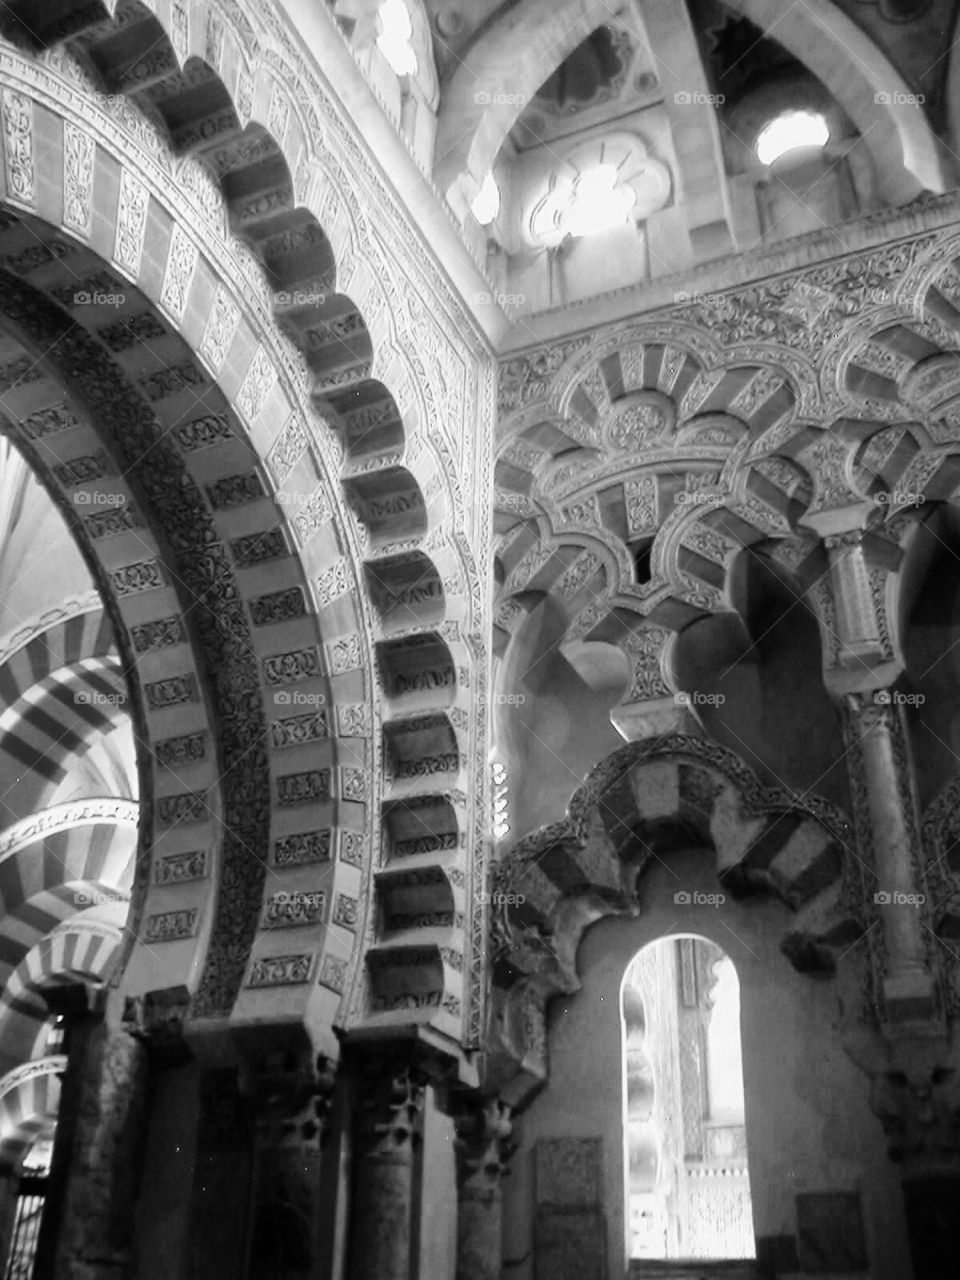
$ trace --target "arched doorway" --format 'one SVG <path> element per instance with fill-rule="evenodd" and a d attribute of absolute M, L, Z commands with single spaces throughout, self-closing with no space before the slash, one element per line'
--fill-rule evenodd
<path fill-rule="evenodd" d="M 622 985 L 624 1137 L 627 1207 L 632 1259 L 748 1259 L 756 1257 L 747 1156 L 740 1022 L 740 988 L 733 961 L 718 945 L 702 937 L 670 935 L 646 945 L 627 966 Z"/>

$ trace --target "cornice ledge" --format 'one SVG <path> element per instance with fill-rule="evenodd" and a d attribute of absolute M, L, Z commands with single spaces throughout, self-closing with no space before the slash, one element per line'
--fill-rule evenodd
<path fill-rule="evenodd" d="M 960 225 L 960 190 L 940 195 L 925 193 L 907 205 L 883 210 L 842 226 L 797 236 L 756 254 L 732 253 L 677 274 L 643 282 L 518 318 L 497 351 L 501 359 L 624 320 L 670 311 L 686 302 L 677 296 L 724 292 L 801 269 L 812 267 L 913 236 Z"/>

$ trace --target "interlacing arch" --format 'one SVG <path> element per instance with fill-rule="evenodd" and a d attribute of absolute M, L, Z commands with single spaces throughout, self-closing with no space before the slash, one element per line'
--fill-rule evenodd
<path fill-rule="evenodd" d="M 620 326 L 585 345 L 578 340 L 547 370 L 535 354 L 506 364 L 501 383 L 502 422 L 495 497 L 502 578 L 496 620 L 501 645 L 537 592 L 553 594 L 567 615 L 567 641 L 598 640 L 622 643 L 647 623 L 674 631 L 711 612 L 734 609 L 729 590 L 730 569 L 743 548 L 794 540 L 814 492 L 809 471 L 801 464 L 780 454 L 784 438 L 805 442 L 821 435 L 801 415 L 817 403 L 817 385 L 810 364 L 774 349 L 725 349 L 684 325 L 655 319 L 648 325 Z M 572 604 L 558 589 L 567 570 L 563 546 L 590 541 L 604 545 L 615 569 L 591 575 Z"/>
<path fill-rule="evenodd" d="M 797 970 L 830 973 L 838 956 L 863 935 L 856 859 L 845 856 L 852 841 L 850 822 L 831 803 L 764 786 L 733 752 L 703 739 L 674 735 L 625 746 L 594 768 L 572 798 L 565 821 L 548 825 L 520 840 L 495 867 L 494 988 L 489 1030 L 488 1086 L 498 1086 L 511 1101 L 522 1102 L 546 1081 L 548 1070 L 545 1023 L 546 1008 L 553 996 L 578 990 L 577 950 L 585 929 L 608 915 L 638 915 L 639 884 L 654 860 L 669 862 L 672 851 L 697 847 L 714 850 L 718 883 L 735 896 L 773 895 L 795 913 L 781 946 Z"/>
<path fill-rule="evenodd" d="M 447 811 L 456 813 L 456 852 L 416 870 L 441 881 L 454 905 L 442 921 L 383 911 L 384 944 L 407 959 L 408 987 L 380 990 L 376 962 L 353 984 L 355 1016 L 389 1017 L 415 1000 L 424 1017 L 459 1038 L 463 1007 L 462 961 L 469 926 L 461 847 L 468 746 L 479 730 L 467 715 L 472 654 L 458 629 L 475 604 L 464 592 L 464 556 L 443 535 L 441 448 L 423 449 L 416 434 L 435 410 L 433 376 L 405 332 L 394 334 L 381 279 L 358 249 L 350 183 L 312 164 L 307 105 L 218 9 L 201 28 L 191 8 L 120 1 L 112 14 L 86 6 L 60 6 L 54 20 L 28 3 L 5 10 L 6 33 L 32 48 L 29 56 L 7 50 L 11 86 L 2 96 L 5 155 L 0 263 L 4 277 L 5 425 L 66 514 L 114 621 L 142 753 L 141 794 L 152 817 L 134 890 L 124 988 L 133 993 L 182 984 L 191 989 L 191 1019 L 257 1017 L 280 1000 L 292 1023 L 305 1017 L 328 1052 L 337 1052 L 329 1029 L 348 986 L 355 937 L 373 925 L 364 891 L 372 856 L 369 812 L 382 807 L 388 843 L 402 804 L 447 851 Z M 370 680 L 379 635 L 384 669 L 410 666 L 402 652 L 422 639 L 450 675 L 401 707 Z M 323 925 L 322 946 L 294 953 L 284 923 Z M 52 183 L 39 168 L 40 137 L 56 139 L 62 167 Z M 74 497 L 93 488 L 115 495 L 112 507 L 82 516 Z M 285 891 L 294 877 L 311 918 L 285 919 Z M 74 56 L 32 53 L 67 38 Z M 326 479 L 340 464 L 343 489 L 335 493 Z"/>

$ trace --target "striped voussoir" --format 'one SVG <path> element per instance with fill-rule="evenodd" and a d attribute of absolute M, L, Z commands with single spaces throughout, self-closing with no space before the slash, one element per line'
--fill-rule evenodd
<path fill-rule="evenodd" d="M 60 1093 L 60 1074 L 66 1069 L 66 1056 L 56 1055 L 17 1068 L 0 1079 L 0 1176 L 16 1171 L 23 1157 L 37 1139 L 52 1134 L 58 1112 Z"/>
<path fill-rule="evenodd" d="M 133 873 L 137 839 L 135 827 L 95 821 L 50 834 L 12 849 L 0 861 L 0 981 L 5 982 L 33 947 L 76 913 L 104 903 L 127 903 Z"/>
<path fill-rule="evenodd" d="M 28 687 L 16 690 L 12 687 L 13 675 L 8 664 L 2 674 L 10 677 L 10 685 L 2 690 L 4 708 L 0 714 L 0 824 L 4 825 L 41 807 L 47 790 L 63 782 L 72 763 L 128 718 L 126 686 L 117 657 L 85 657 L 46 675 Z"/>
<path fill-rule="evenodd" d="M 5 1072 L 42 1053 L 41 1037 L 45 1035 L 45 1025 L 50 1015 L 43 994 L 49 987 L 80 982 L 100 985 L 109 981 L 118 957 L 122 935 L 122 926 L 102 919 L 104 908 L 97 908 L 98 920 L 73 919 L 59 926 L 26 954 L 8 978 L 0 998 L 0 1072 Z M 127 907 L 124 901 L 112 910 L 125 916 Z"/>

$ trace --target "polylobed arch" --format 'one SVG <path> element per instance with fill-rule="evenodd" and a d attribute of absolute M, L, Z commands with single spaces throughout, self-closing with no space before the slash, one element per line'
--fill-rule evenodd
<path fill-rule="evenodd" d="M 670 735 L 625 746 L 595 768 L 571 799 L 566 819 L 523 837 L 495 868 L 492 889 L 497 906 L 492 925 L 494 991 L 488 1033 L 488 1087 L 523 1105 L 546 1081 L 548 1074 L 545 1028 L 546 1007 L 553 996 L 578 990 L 577 951 L 586 928 L 607 915 L 639 915 L 639 882 L 653 861 L 669 860 L 671 849 L 708 848 L 715 852 L 718 884 L 738 896 L 773 895 L 796 915 L 780 947 L 799 971 L 833 972 L 837 956 L 863 933 L 851 881 L 851 827 L 845 815 L 833 805 L 764 786 L 733 752 L 702 739 Z"/>
<path fill-rule="evenodd" d="M 98 69 L 115 91 L 134 95 L 155 117 L 163 117 L 175 147 L 201 153 L 217 182 L 234 163 L 248 161 L 249 184 L 239 183 L 235 170 L 219 194 L 199 166 L 179 166 L 187 204 L 198 212 L 197 224 L 217 224 L 225 197 L 232 227 L 252 248 L 245 256 L 239 243 L 226 248 L 222 221 L 211 238 L 213 257 L 203 256 L 187 221 L 170 218 L 169 197 L 156 180 L 158 169 L 171 168 L 165 146 L 123 103 L 112 118 L 84 101 L 84 129 L 74 119 L 55 118 L 63 143 L 64 179 L 71 187 L 63 215 L 62 193 L 38 183 L 32 157 L 35 116 L 49 109 L 31 98 L 38 67 L 31 63 L 20 87 L 7 93 L 4 106 L 24 165 L 7 164 L 9 210 L 5 229 L 27 228 L 35 244 L 22 239 L 7 260 L 41 268 L 60 261 L 75 243 L 89 244 L 88 272 L 69 293 L 63 283 L 56 304 L 99 325 L 107 315 L 75 311 L 77 291 L 95 296 L 133 292 L 127 281 L 135 281 L 135 300 L 128 323 L 98 326 L 97 337 L 112 345 L 113 356 L 125 375 L 133 372 L 130 333 L 148 349 L 152 342 L 171 348 L 170 335 L 179 333 L 188 348 L 173 366 L 137 375 L 143 400 L 135 409 L 128 387 L 122 398 L 127 418 L 140 418 L 140 445 L 149 444 L 155 466 L 162 449 L 146 425 L 153 412 L 163 413 L 164 447 L 182 455 L 172 468 L 178 478 L 173 490 L 160 474 L 142 478 L 133 508 L 152 515 L 162 510 L 182 527 L 170 540 L 179 556 L 178 586 L 203 591 L 181 571 L 189 557 L 183 529 L 193 527 L 206 548 L 196 563 L 209 567 L 214 547 L 227 543 L 242 586 L 234 598 L 247 602 L 253 616 L 253 635 L 231 616 L 232 637 L 213 624 L 196 650 L 196 626 L 182 632 L 172 623 L 176 610 L 138 625 L 137 636 L 166 664 L 160 649 L 177 648 L 188 668 L 174 673 L 177 682 L 159 696 L 197 691 L 198 734 L 209 742 L 230 742 L 234 734 L 221 732 L 225 713 L 235 727 L 239 753 L 245 761 L 243 779 L 228 768 L 227 796 L 222 811 L 236 843 L 223 861 L 212 856 L 202 874 L 190 880 L 198 906 L 175 912 L 150 910 L 163 902 L 162 884 L 147 885 L 145 867 L 134 897 L 133 920 L 152 919 L 167 943 L 162 976 L 139 950 L 135 954 L 139 968 L 127 969 L 127 984 L 137 988 L 202 973 L 192 1008 L 193 1017 L 218 1018 L 226 1014 L 238 998 L 247 1014 L 254 1017 L 268 994 L 258 988 L 284 983 L 281 998 L 289 1005 L 311 1005 L 314 1024 L 329 1028 L 347 986 L 366 862 L 362 812 L 375 798 L 377 770 L 371 768 L 378 743 L 369 718 L 370 689 L 361 673 L 371 665 L 361 658 L 373 621 L 365 600 L 352 581 L 351 559 L 360 560 L 359 548 L 318 470 L 317 452 L 329 466 L 337 451 L 331 443 L 306 426 L 300 404 L 301 367 L 264 327 L 265 318 L 301 304 L 295 297 L 271 298 L 268 286 L 282 284 L 288 296 L 297 284 L 310 285 L 314 318 L 297 313 L 294 335 L 311 371 L 308 392 L 322 429 L 327 396 L 341 396 L 372 381 L 397 389 L 397 405 L 404 420 L 415 411 L 417 421 L 436 415 L 437 402 L 432 389 L 433 373 L 411 346 L 409 329 L 399 333 L 402 353 L 391 337 L 381 275 L 359 256 L 351 218 L 341 195 L 351 188 L 340 169 L 327 173 L 288 166 L 287 155 L 301 160 L 309 150 L 302 98 L 294 99 L 270 58 L 258 62 L 229 22 L 213 15 L 204 30 L 188 14 L 186 24 L 164 11 L 162 19 L 171 21 L 171 35 L 142 7 L 121 5 L 117 14 L 126 36 L 133 33 L 155 49 L 148 75 L 114 81 L 103 60 Z M 331 869 L 344 890 L 326 898 L 339 904 L 327 925 L 325 950 L 298 957 L 295 983 L 278 970 L 271 952 L 288 949 L 273 929 L 259 927 L 266 874 L 248 851 L 272 846 L 275 865 L 289 865 L 289 858 L 330 863 L 335 849 L 341 852 Z M 263 694 L 270 703 L 286 684 L 325 679 L 336 677 L 337 698 L 328 694 L 329 722 L 351 741 L 325 745 L 331 763 L 318 770 L 289 770 L 292 754 L 278 759 L 272 792 L 266 781 L 264 750 L 247 751 L 248 744 L 264 735 Z M 231 509 L 269 497 L 274 486 L 287 493 L 309 486 L 312 498 L 280 525 L 289 528 L 281 551 L 289 555 L 294 582 L 284 591 L 253 596 L 252 575 L 238 572 L 258 564 L 257 549 L 230 535 Z M 178 838 L 165 844 L 173 861 L 200 852 L 184 838 L 186 823 L 220 820 L 221 800 L 201 789 L 170 794 L 169 763 L 196 749 L 197 733 L 180 740 L 165 739 L 167 765 L 154 765 L 154 787 L 143 787 L 144 797 L 159 796 L 155 811 L 162 828 L 177 829 Z M 88 63 L 97 66 L 97 42 L 110 38 L 107 17 L 87 9 L 81 14 L 64 11 L 61 22 L 40 32 L 39 44 L 46 45 L 69 36 Z M 405 458 L 415 485 L 432 494 L 442 492 L 452 458 L 443 439 L 432 436 L 433 450 L 415 450 L 408 440 Z M 117 136 L 117 123 L 129 124 L 132 119 L 148 156 L 143 169 L 108 160 L 118 180 L 108 192 L 95 162 L 109 154 Z M 236 110 L 224 112 L 222 121 L 191 130 L 187 119 L 174 120 L 170 103 L 184 104 L 193 89 L 203 90 L 214 104 L 226 105 L 216 84 L 223 84 Z M 368 345 L 354 351 L 348 333 L 367 331 L 358 311 L 337 310 L 346 294 L 333 295 L 329 261 L 338 260 L 352 292 L 371 322 Z M 335 639 L 319 643 L 303 601 L 303 586 L 295 583 L 299 572 L 305 582 L 316 581 L 316 596 L 322 610 L 331 609 Z M 80 350 L 84 338 L 76 335 L 70 374 L 85 381 L 82 397 L 91 394 L 90 368 L 103 369 L 104 351 Z M 143 230 L 150 218 L 168 233 L 162 276 L 143 257 Z M 57 54 L 44 57 L 51 76 L 64 75 L 82 95 L 92 92 L 91 82 L 72 59 Z M 183 418 L 201 396 L 210 396 L 208 377 L 188 355 L 195 351 L 202 367 L 216 377 L 224 398 L 211 413 Z M 260 629 L 293 620 L 299 646 L 279 652 Z M 438 564 L 471 572 L 467 541 L 458 537 L 458 547 L 437 551 Z M 266 755 L 304 745 L 278 722 L 271 726 Z M 447 637 L 466 671 L 473 657 L 454 622 Z M 115 608 L 118 582 L 109 580 L 112 569 L 97 578 L 119 623 L 126 605 Z M 229 679 L 223 649 L 240 636 L 230 659 L 247 670 Z M 219 906 L 204 919 L 211 881 L 219 881 Z M 237 130 L 257 116 L 259 131 L 254 139 L 237 137 Z M 205 679 L 221 680 L 224 698 L 208 700 Z M 212 283 L 216 286 L 209 316 L 197 299 Z M 248 967 L 236 958 L 245 954 L 252 938 L 261 950 Z M 439 508 L 425 502 L 435 546 Z M 272 794 L 270 811 L 250 805 L 248 797 Z M 143 661 L 125 640 L 120 648 L 128 665 Z M 475 607 L 457 583 L 457 611 Z M 317 368 L 316 352 L 327 347 L 336 357 Z M 364 460 L 364 475 L 378 469 L 381 454 Z M 54 405 L 46 404 L 37 420 L 41 434 Z M 330 256 L 315 229 L 321 225 L 329 229 Z M 302 260 L 312 273 L 309 282 L 296 275 L 296 264 Z M 225 410 L 225 402 L 236 403 L 243 428 Z M 32 299 L 21 306 L 21 320 L 37 312 Z M 340 812 L 347 814 L 344 839 L 337 841 Z M 475 942 L 482 914 L 472 913 L 471 930 Z M 153 708 L 134 698 L 149 724 Z M 11 289 L 26 300 L 25 286 L 11 280 Z M 141 739 L 150 742 L 156 734 L 140 725 Z M 15 73 L 25 64 L 18 54 L 10 59 Z M 303 245 L 320 246 L 316 254 L 300 255 Z M 278 833 L 271 843 L 266 826 L 272 819 Z M 104 449 L 102 456 L 106 464 L 121 462 Z M 42 469 L 38 448 L 31 456 L 35 467 Z M 214 576 L 222 583 L 229 582 L 218 565 Z M 309 976 L 321 975 L 320 987 L 309 985 Z M 159 830 L 153 843 L 159 847 L 166 835 Z M 73 421 L 82 424 L 83 413 L 71 412 Z M 463 404 L 461 391 L 450 409 Z M 101 264 L 108 260 L 114 265 L 104 272 Z M 309 817 L 301 805 L 315 806 Z M 196 957 L 207 954 L 205 969 Z M 197 480 L 184 483 L 184 472 Z M 81 457 L 99 456 L 93 449 Z M 190 666 L 192 650 L 199 659 Z"/>

